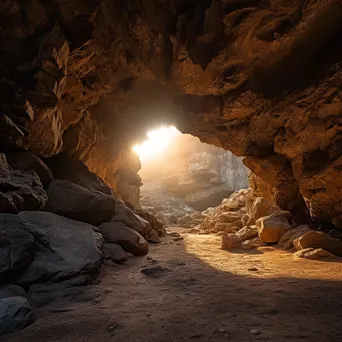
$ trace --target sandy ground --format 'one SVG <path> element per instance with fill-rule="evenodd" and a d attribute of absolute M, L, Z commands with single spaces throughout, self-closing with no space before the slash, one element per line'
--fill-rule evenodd
<path fill-rule="evenodd" d="M 113 266 L 106 266 L 101 284 L 105 290 L 96 300 L 85 303 L 64 303 L 65 312 L 55 311 L 53 306 L 45 307 L 38 312 L 39 319 L 34 325 L 6 337 L 4 341 L 28 342 L 55 341 L 88 342 L 93 341 L 166 342 L 197 341 L 203 342 L 220 341 L 290 341 L 333 342 L 342 341 L 342 266 L 341 259 L 335 259 L 329 262 L 294 259 L 290 253 L 264 246 L 258 251 L 251 251 L 231 253 L 220 249 L 220 238 L 212 235 L 200 235 L 184 234 L 184 241 L 169 243 L 173 238 L 165 238 L 163 244 L 151 246 L 150 256 L 156 261 L 149 260 L 145 257 L 130 259 L 125 265 Z M 141 269 L 160 266 L 159 272 L 153 276 L 142 274 Z"/>

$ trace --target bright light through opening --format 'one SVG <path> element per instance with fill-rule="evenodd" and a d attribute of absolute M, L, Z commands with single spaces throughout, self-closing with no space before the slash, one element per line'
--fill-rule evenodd
<path fill-rule="evenodd" d="M 145 160 L 152 159 L 156 157 L 165 151 L 166 151 L 171 142 L 177 135 L 181 134 L 173 125 L 168 127 L 162 127 L 156 130 L 151 131 L 147 133 L 148 139 L 142 143 L 137 145 L 133 146 L 133 150 L 137 153 L 141 160 Z"/>

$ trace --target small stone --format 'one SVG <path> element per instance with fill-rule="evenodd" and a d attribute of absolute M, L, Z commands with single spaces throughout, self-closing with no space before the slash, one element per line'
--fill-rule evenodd
<path fill-rule="evenodd" d="M 171 232 L 170 231 L 169 236 L 174 237 L 180 237 L 180 234 L 176 232 Z"/>
<path fill-rule="evenodd" d="M 252 267 L 247 269 L 250 271 L 258 271 L 258 268 L 254 267 Z"/>
<path fill-rule="evenodd" d="M 172 240 L 174 241 L 181 241 L 185 239 L 182 237 L 177 237 Z"/>
<path fill-rule="evenodd" d="M 153 258 L 149 256 L 148 255 L 146 259 L 150 261 L 154 260 L 153 259 Z"/>
<path fill-rule="evenodd" d="M 255 329 L 251 330 L 250 333 L 251 335 L 255 335 L 255 336 L 260 334 L 260 331 L 259 331 Z"/>

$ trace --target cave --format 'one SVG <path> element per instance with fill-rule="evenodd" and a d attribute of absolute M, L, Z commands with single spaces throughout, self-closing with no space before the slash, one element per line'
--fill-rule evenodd
<path fill-rule="evenodd" d="M 342 211 L 342 151 L 341 147 L 342 85 L 342 2 L 338 0 L 44 0 L 7 0 L 0 3 L 0 334 L 3 341 L 95 341 L 102 340 L 153 341 L 300 341 L 339 341 L 341 337 Z M 184 140 L 177 152 L 193 159 L 193 166 L 186 168 L 166 154 L 159 158 L 158 175 L 147 169 L 135 146 L 143 144 L 147 133 L 161 127 L 177 127 Z M 161 182 L 172 197 L 172 207 L 179 200 L 191 210 L 171 219 L 160 210 L 161 198 L 149 199 L 148 191 Z M 204 164 L 188 153 L 194 145 L 209 156 Z M 225 181 L 218 170 L 239 170 Z"/>

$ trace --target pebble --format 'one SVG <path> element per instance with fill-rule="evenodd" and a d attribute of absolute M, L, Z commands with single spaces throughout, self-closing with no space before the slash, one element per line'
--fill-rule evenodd
<path fill-rule="evenodd" d="M 260 333 L 261 332 L 255 329 L 254 329 L 250 331 L 250 334 L 253 335 L 259 335 Z"/>
<path fill-rule="evenodd" d="M 153 260 L 153 258 L 149 256 L 148 255 L 146 259 L 149 260 Z"/>
<path fill-rule="evenodd" d="M 172 239 L 174 240 L 172 241 L 180 241 L 185 239 L 182 237 L 176 237 Z"/>
<path fill-rule="evenodd" d="M 254 267 L 252 267 L 247 269 L 250 271 L 258 271 L 258 268 Z"/>

